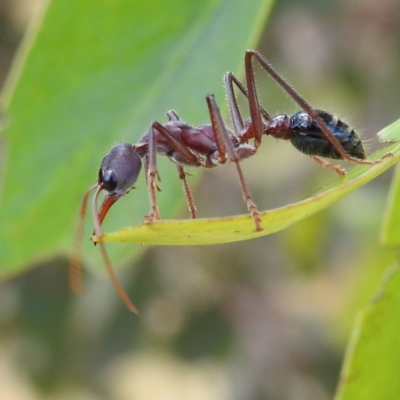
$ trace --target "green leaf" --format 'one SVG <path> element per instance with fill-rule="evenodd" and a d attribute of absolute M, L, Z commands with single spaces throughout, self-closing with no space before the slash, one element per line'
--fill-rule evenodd
<path fill-rule="evenodd" d="M 400 228 L 399 230 L 400 222 L 400 170 L 397 166 L 392 182 L 390 191 L 388 197 L 388 203 L 385 212 L 381 233 L 381 237 L 380 239 L 383 246 L 390 247 L 400 247 Z"/>
<path fill-rule="evenodd" d="M 400 344 L 398 339 L 400 330 L 400 270 L 396 267 L 387 274 L 376 296 L 362 313 L 355 326 L 352 338 L 347 351 L 346 359 L 336 400 L 392 400 L 399 398 L 400 388 L 399 370 Z"/>
<path fill-rule="evenodd" d="M 239 241 L 264 236 L 281 230 L 296 222 L 322 210 L 373 179 L 400 160 L 400 144 L 396 143 L 375 153 L 370 159 L 374 160 L 379 159 L 385 152 L 392 152 L 394 156 L 386 159 L 381 163 L 373 165 L 358 165 L 353 168 L 343 177 L 313 196 L 305 200 L 272 210 L 264 211 L 261 215 L 263 231 L 255 232 L 254 223 L 250 215 L 243 215 L 225 218 L 172 221 L 163 220 L 128 228 L 124 228 L 116 232 L 103 235 L 100 239 L 105 242 L 128 242 L 148 244 L 167 245 L 206 245 Z M 400 119 L 390 126 L 396 133 L 396 137 L 400 140 Z M 94 238 L 96 242 L 100 238 Z"/>
<path fill-rule="evenodd" d="M 397 166 L 392 182 L 390 191 L 388 197 L 388 202 L 383 220 L 380 240 L 383 246 L 394 248 L 400 246 L 400 232 L 399 228 L 400 224 L 400 170 Z M 381 131 L 378 135 L 382 142 L 391 142 L 397 140 L 396 133 L 396 127 L 393 127 L 394 123 Z"/>
<path fill-rule="evenodd" d="M 56 252 L 70 252 L 81 199 L 86 189 L 96 182 L 98 169 L 102 158 L 113 144 L 124 141 L 134 143 L 145 133 L 152 121 L 166 121 L 165 112 L 174 108 L 183 120 L 197 124 L 209 119 L 205 99 L 206 94 L 215 93 L 218 102 L 223 103 L 224 93 L 222 78 L 224 72 L 237 69 L 242 63 L 245 49 L 255 44 L 272 1 L 256 0 L 247 3 L 240 0 L 202 0 L 194 2 L 183 0 L 161 1 L 117 0 L 109 1 L 87 0 L 53 0 L 49 4 L 43 17 L 29 33 L 19 53 L 2 99 L 7 112 L 7 124 L 2 141 L 2 155 L 7 161 L 2 177 L 0 220 L 0 274 L 6 276 L 28 267 L 34 260 L 53 257 Z M 122 199 L 106 223 L 106 228 L 121 226 L 127 218 L 137 222 L 148 212 L 147 192 L 143 190 L 136 196 L 134 205 Z M 180 205 L 174 194 L 181 189 L 173 164 L 160 162 L 164 193 L 159 200 L 164 215 L 173 215 Z M 130 255 L 134 249 L 125 247 L 111 250 L 114 261 Z M 99 253 L 88 244 L 84 252 L 92 262 L 98 261 Z M 136 185 L 145 187 L 144 178 Z M 87 223 L 87 237 L 91 229 Z"/>

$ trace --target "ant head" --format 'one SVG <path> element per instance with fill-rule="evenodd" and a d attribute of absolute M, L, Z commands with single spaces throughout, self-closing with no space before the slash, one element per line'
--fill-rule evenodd
<path fill-rule="evenodd" d="M 129 143 L 122 143 L 114 146 L 103 159 L 100 168 L 98 178 L 98 185 L 101 189 L 106 191 L 106 195 L 99 211 L 99 220 L 101 224 L 110 208 L 117 200 L 131 189 L 136 181 L 141 169 L 142 163 L 140 156 Z"/>

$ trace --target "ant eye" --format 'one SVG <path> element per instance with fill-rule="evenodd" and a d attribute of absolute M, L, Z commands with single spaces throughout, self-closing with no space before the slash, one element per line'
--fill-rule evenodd
<path fill-rule="evenodd" d="M 108 170 L 104 173 L 103 178 L 101 184 L 106 191 L 111 192 L 115 190 L 117 186 L 117 179 L 115 174 L 112 170 Z"/>

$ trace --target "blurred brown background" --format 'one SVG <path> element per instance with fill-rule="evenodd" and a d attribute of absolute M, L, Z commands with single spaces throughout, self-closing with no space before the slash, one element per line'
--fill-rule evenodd
<path fill-rule="evenodd" d="M 78 299 L 69 292 L 67 274 L 68 260 L 60 259 L 46 265 L 39 265 L 26 274 L 0 285 L 0 399 L 20 400 L 41 399 L 248 399 L 323 400 L 332 398 L 338 379 L 345 348 L 357 310 L 372 296 L 386 267 L 392 262 L 392 255 L 379 248 L 379 229 L 391 176 L 389 172 L 327 210 L 280 233 L 252 241 L 209 247 L 177 248 L 151 248 L 135 267 L 120 272 L 121 280 L 141 310 L 141 318 L 127 313 L 107 278 L 88 277 L 86 298 Z M 278 1 L 258 47 L 281 74 L 315 107 L 332 111 L 356 128 L 366 140 L 371 151 L 379 145 L 374 137 L 377 131 L 398 118 L 400 109 L 399 6 L 395 0 L 318 1 L 312 0 Z M 325 170 L 284 142 L 265 137 L 258 155 L 242 164 L 256 204 L 263 210 L 287 204 L 307 197 L 337 177 L 331 171 Z M 200 216 L 219 216 L 245 213 L 245 208 L 234 168 L 224 167 L 206 174 L 194 193 Z M 34 17 L 41 0 L 0 0 L 0 80 L 4 80 L 17 47 L 30 20 Z M 257 76 L 261 102 L 270 113 L 295 112 L 297 106 L 259 69 Z M 183 204 L 180 218 L 188 216 Z"/>

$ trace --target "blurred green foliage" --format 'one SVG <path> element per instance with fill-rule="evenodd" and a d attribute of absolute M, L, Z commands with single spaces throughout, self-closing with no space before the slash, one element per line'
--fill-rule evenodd
<path fill-rule="evenodd" d="M 203 1 L 196 3 L 176 1 L 166 4 L 153 2 L 151 6 L 140 2 L 124 1 L 98 3 L 94 1 L 67 3 L 55 0 L 50 2 L 43 18 L 26 38 L 3 95 L 3 103 L 6 107 L 8 123 L 4 132 L 7 148 L 7 165 L 3 181 L 0 236 L 1 272 L 4 276 L 28 267 L 33 258 L 48 258 L 61 248 L 65 250 L 71 246 L 70 234 L 78 208 L 79 200 L 85 189 L 95 182 L 97 169 L 102 156 L 115 141 L 136 142 L 155 119 L 165 120 L 164 113 L 174 106 L 184 120 L 199 120 L 207 115 L 204 96 L 214 90 L 218 100 L 223 98 L 223 87 L 220 83 L 224 71 L 240 64 L 244 49 L 249 43 L 251 34 L 256 37 L 264 20 L 269 2 L 257 1 L 249 8 L 241 2 Z M 179 188 L 180 183 L 171 166 L 166 163 L 160 167 L 165 195 L 160 197 L 160 206 L 164 215 L 172 215 L 180 205 L 174 194 Z M 112 217 L 120 222 L 130 214 L 137 223 L 148 211 L 147 191 L 141 190 L 142 197 L 135 196 L 134 213 L 129 202 L 121 202 L 120 215 Z M 242 17 L 255 22 L 251 29 L 231 29 Z M 118 249 L 119 254 L 112 253 L 114 260 L 132 254 L 132 247 Z M 94 252 L 86 251 L 92 262 L 99 261 Z M 186 99 L 198 97 L 197 106 Z M 40 235 L 32 234 L 40 225 Z M 22 237 L 29 238 L 20 246 Z M 231 43 L 237 44 L 235 49 L 230 48 Z"/>
<path fill-rule="evenodd" d="M 356 313 L 361 309 L 343 374 L 339 399 L 398 398 L 396 367 L 400 352 L 395 336 L 398 330 L 398 271 L 380 285 L 383 272 L 396 262 L 396 254 L 378 247 L 379 235 L 391 175 L 387 172 L 326 210 L 275 235 L 245 242 L 205 247 L 141 248 L 132 262 L 132 245 L 109 245 L 112 261 L 123 260 L 126 268 L 118 275 L 142 313 L 138 319 L 125 310 L 108 280 L 92 276 L 87 278 L 85 299 L 77 298 L 68 291 L 66 259 L 61 254 L 69 254 L 81 195 L 94 180 L 101 157 L 116 140 L 133 142 L 145 132 L 152 120 L 164 121 L 167 109 L 174 108 L 184 120 L 197 125 L 208 120 L 204 97 L 212 91 L 223 107 L 222 74 L 241 65 L 245 48 L 254 46 L 262 30 L 268 5 L 261 2 L 219 1 L 185 2 L 91 1 L 51 1 L 44 18 L 31 28 L 16 60 L 14 73 L 2 99 L 9 105 L 8 124 L 1 141 L 0 263 L 4 277 L 17 268 L 26 273 L 2 283 L 0 290 L 0 360 L 2 396 L 14 399 L 131 399 L 168 398 L 189 400 L 198 398 L 297 399 L 325 400 L 334 396 L 345 348 Z M 307 0 L 279 2 L 259 45 L 259 49 L 315 107 L 334 111 L 358 127 L 373 149 L 375 133 L 398 118 L 400 100 L 398 96 L 399 22 L 394 1 L 317 2 Z M 268 209 L 307 199 L 337 178 L 284 144 L 266 138 L 256 157 L 243 163 L 247 181 L 259 209 Z M 245 210 L 234 169 L 227 166 L 205 175 L 194 193 L 200 215 L 217 217 L 240 214 Z M 108 231 L 137 224 L 149 209 L 144 179 L 112 212 L 104 227 Z M 163 218 L 179 213 L 176 218 L 188 217 L 182 210 L 183 195 L 173 165 L 160 159 L 162 179 L 159 199 Z M 297 109 L 261 71 L 256 76 L 262 103 L 270 113 L 292 112 Z M 386 226 L 396 235 L 396 189 L 392 190 Z M 88 242 L 84 249 L 87 264 L 102 266 L 98 253 Z M 365 308 L 378 285 L 378 296 Z M 93 267 L 91 276 L 102 273 Z"/>

